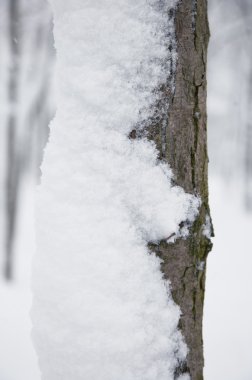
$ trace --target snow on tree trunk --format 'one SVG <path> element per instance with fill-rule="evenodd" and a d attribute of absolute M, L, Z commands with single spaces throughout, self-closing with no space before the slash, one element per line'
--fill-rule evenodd
<path fill-rule="evenodd" d="M 51 132 L 42 167 L 42 183 L 38 190 L 36 215 L 37 251 L 34 261 L 33 276 L 34 298 L 32 312 L 34 341 L 38 354 L 43 380 L 98 380 L 158 380 L 189 379 L 189 374 L 180 375 L 179 368 L 186 359 L 187 349 L 178 327 L 180 311 L 173 301 L 168 281 L 163 279 L 159 258 L 148 248 L 148 243 L 159 247 L 159 242 L 187 236 L 201 203 L 199 198 L 174 185 L 171 171 L 167 163 L 159 159 L 160 155 L 147 133 L 154 120 L 162 122 L 162 131 L 166 132 L 164 119 L 174 90 L 174 71 L 176 59 L 176 42 L 174 38 L 174 11 L 177 4 L 171 0 L 103 0 L 99 1 L 51 0 L 54 16 L 54 32 L 57 55 L 57 114 L 50 127 Z M 163 87 L 167 88 L 167 97 L 163 96 Z"/>

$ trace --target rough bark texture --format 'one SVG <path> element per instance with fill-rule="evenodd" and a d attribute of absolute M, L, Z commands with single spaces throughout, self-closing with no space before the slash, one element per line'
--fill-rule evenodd
<path fill-rule="evenodd" d="M 209 37 L 209 30 L 207 16 L 207 0 L 181 0 L 176 10 L 175 19 L 178 57 L 175 82 L 176 86 L 175 92 L 170 103 L 168 115 L 168 124 L 165 131 L 165 142 L 164 138 L 164 123 L 160 122 L 149 129 L 149 137 L 155 141 L 163 160 L 167 160 L 173 170 L 176 183 L 184 188 L 187 192 L 200 195 L 202 203 L 198 217 L 190 229 L 190 238 L 177 240 L 175 244 L 170 244 L 162 240 L 158 246 L 150 244 L 150 248 L 163 260 L 162 269 L 166 278 L 170 280 L 174 299 L 181 309 L 181 314 L 180 326 L 188 346 L 189 352 L 186 363 L 182 363 L 175 376 L 185 372 L 189 372 L 192 380 L 202 380 L 204 363 L 203 354 L 202 327 L 203 308 L 205 285 L 206 257 L 211 249 L 211 241 L 204 235 L 204 224 L 209 215 L 207 169 L 208 164 L 207 147 L 206 110 L 206 70 L 207 48 Z M 169 89 L 165 89 L 166 93 L 170 94 Z"/>

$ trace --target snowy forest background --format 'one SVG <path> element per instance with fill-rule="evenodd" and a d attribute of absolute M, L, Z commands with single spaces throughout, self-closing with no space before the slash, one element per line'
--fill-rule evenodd
<path fill-rule="evenodd" d="M 252 319 L 251 294 L 252 288 L 250 231 L 252 227 L 252 60 L 251 36 L 252 6 L 251 0 L 209 0 L 209 17 L 211 32 L 208 60 L 208 132 L 210 167 L 209 178 L 211 210 L 215 229 L 214 247 L 209 257 L 208 264 L 204 326 L 205 352 L 205 379 L 252 380 L 252 369 L 250 343 L 252 336 Z M 39 380 L 39 374 L 36 357 L 31 343 L 29 313 L 31 298 L 29 287 L 31 260 L 35 245 L 33 218 L 33 205 L 34 189 L 39 180 L 43 149 L 48 137 L 48 124 L 54 113 L 54 83 L 53 76 L 55 56 L 53 45 L 51 12 L 44 0 L 0 0 L 0 116 L 1 120 L 0 137 L 1 158 L 0 163 L 0 258 L 1 272 L 0 295 L 1 304 L 0 315 L 0 380 Z"/>

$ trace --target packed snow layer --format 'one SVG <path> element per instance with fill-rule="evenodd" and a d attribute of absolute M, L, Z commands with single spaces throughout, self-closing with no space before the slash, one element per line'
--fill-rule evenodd
<path fill-rule="evenodd" d="M 187 349 L 177 328 L 180 312 L 172 300 L 168 284 L 162 277 L 159 259 L 148 251 L 147 245 L 149 241 L 157 242 L 179 232 L 179 225 L 182 220 L 193 221 L 199 204 L 198 199 L 171 185 L 172 173 L 166 164 L 159 162 L 154 144 L 144 138 L 132 140 L 127 137 L 132 129 L 142 129 L 147 124 L 159 95 L 157 89 L 169 75 L 170 59 L 168 47 L 172 28 L 172 20 L 168 21 L 168 10 L 175 5 L 173 1 L 119 0 L 82 1 L 72 0 L 51 0 L 55 21 L 55 41 L 57 53 L 58 93 L 58 109 L 51 127 L 51 133 L 42 168 L 43 175 L 37 198 L 37 252 L 34 262 L 33 282 L 34 298 L 32 311 L 34 340 L 39 357 L 43 380 L 172 380 L 177 363 L 185 359 Z"/>

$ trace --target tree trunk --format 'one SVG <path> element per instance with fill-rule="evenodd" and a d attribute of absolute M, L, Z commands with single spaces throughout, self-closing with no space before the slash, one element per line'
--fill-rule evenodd
<path fill-rule="evenodd" d="M 244 1 L 241 5 L 242 15 L 245 26 L 245 38 L 244 49 L 246 50 L 247 58 L 249 62 L 249 67 L 246 79 L 247 83 L 246 104 L 247 108 L 247 112 L 245 128 L 245 168 L 244 172 L 245 176 L 245 206 L 247 211 L 252 212 L 252 112 L 251 108 L 252 100 L 252 64 L 251 51 L 250 47 L 252 34 L 251 31 L 251 18 L 248 16 L 252 15 L 252 7 L 250 1 Z"/>
<path fill-rule="evenodd" d="M 190 228 L 190 236 L 186 239 L 179 239 L 173 244 L 163 241 L 157 246 L 150 244 L 151 249 L 163 260 L 162 269 L 165 276 L 171 283 L 172 293 L 175 301 L 181 308 L 181 315 L 180 326 L 189 349 L 188 360 L 177 369 L 177 377 L 182 373 L 189 372 L 192 380 L 202 380 L 204 361 L 203 356 L 202 323 L 205 285 L 206 260 L 211 247 L 210 235 L 213 235 L 208 202 L 208 189 L 207 168 L 208 164 L 207 147 L 206 106 L 206 66 L 209 31 L 207 15 L 207 0 L 182 0 L 178 4 L 175 14 L 175 30 L 177 42 L 177 62 L 176 69 L 175 90 L 170 101 L 167 122 L 163 120 L 149 129 L 149 137 L 155 141 L 160 153 L 160 157 L 168 162 L 173 170 L 176 183 L 190 193 L 199 195 L 202 202 L 198 218 Z M 170 95 L 171 90 L 166 87 L 165 92 Z"/>
<path fill-rule="evenodd" d="M 51 14 L 46 2 L 39 0 L 27 1 L 13 0 L 6 0 L 8 12 L 8 31 L 5 37 L 8 41 L 8 51 L 9 65 L 6 69 L 8 76 L 7 100 L 8 118 L 6 125 L 6 167 L 5 196 L 6 200 L 5 215 L 5 242 L 3 274 L 8 281 L 14 277 L 14 267 L 15 259 L 14 244 L 17 226 L 17 217 L 19 205 L 19 196 L 21 185 L 25 172 L 31 172 L 36 171 L 38 178 L 40 171 L 39 167 L 42 160 L 43 150 L 47 140 L 49 131 L 48 125 L 54 113 L 54 102 L 52 102 L 51 81 L 51 74 L 54 58 L 54 53 L 52 37 L 52 25 Z"/>
<path fill-rule="evenodd" d="M 17 158 L 17 139 L 18 131 L 17 126 L 18 122 L 17 117 L 19 72 L 20 70 L 19 64 L 20 46 L 19 8 L 18 0 L 10 0 L 9 5 L 9 25 L 10 47 L 11 66 L 9 72 L 9 78 L 8 99 L 10 107 L 9 108 L 9 118 L 7 128 L 7 159 L 6 198 L 6 254 L 4 270 L 5 279 L 10 280 L 13 275 L 13 249 L 16 224 L 17 200 L 20 181 L 20 161 L 18 156 Z"/>

